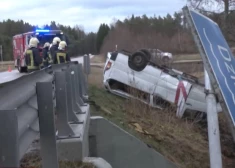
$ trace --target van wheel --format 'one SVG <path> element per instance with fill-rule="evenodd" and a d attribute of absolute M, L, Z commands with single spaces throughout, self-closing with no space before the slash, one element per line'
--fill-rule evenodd
<path fill-rule="evenodd" d="M 138 52 L 135 52 L 129 57 L 128 64 L 130 68 L 136 71 L 141 71 L 145 68 L 148 63 L 148 57 L 145 55 L 146 54 L 140 51 L 136 51 Z"/>
<path fill-rule="evenodd" d="M 139 51 L 143 52 L 147 57 L 148 61 L 150 61 L 151 57 L 152 54 L 151 54 L 149 50 L 145 49 L 140 49 Z"/>

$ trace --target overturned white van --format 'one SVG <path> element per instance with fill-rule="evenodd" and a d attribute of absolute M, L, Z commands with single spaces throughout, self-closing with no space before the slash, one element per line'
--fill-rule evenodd
<path fill-rule="evenodd" d="M 160 66 L 152 61 L 151 60 L 151 55 L 145 50 L 141 50 L 132 54 L 126 51 L 109 53 L 106 61 L 103 73 L 103 82 L 105 89 L 114 94 L 127 98 L 132 98 L 137 99 L 153 107 L 162 109 L 170 104 L 176 106 L 177 110 L 176 115 L 181 118 L 186 110 L 191 110 L 205 114 L 207 109 L 206 100 L 206 95 L 204 92 L 204 85 L 198 82 L 198 78 L 182 72 L 169 68 L 165 66 Z M 133 94 L 130 89 L 138 90 L 140 92 L 145 96 L 138 96 Z M 221 112 L 221 108 L 220 104 L 217 104 L 217 108 L 218 112 Z"/>

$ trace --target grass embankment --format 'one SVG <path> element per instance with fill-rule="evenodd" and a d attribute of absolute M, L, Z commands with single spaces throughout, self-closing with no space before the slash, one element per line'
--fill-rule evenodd
<path fill-rule="evenodd" d="M 103 76 L 102 72 L 104 67 L 92 67 L 88 82 L 89 82 L 89 93 L 91 101 L 94 102 L 91 106 L 92 110 L 92 115 L 100 115 L 112 121 L 132 134 L 138 137 L 150 146 L 178 165 L 183 168 L 209 168 L 209 160 L 207 131 L 207 127 L 206 123 L 196 123 L 195 120 L 184 119 L 180 119 L 175 116 L 175 109 L 170 107 L 162 111 L 161 110 L 153 109 L 135 100 L 127 100 L 111 94 L 105 91 L 102 85 Z M 234 144 L 222 112 L 219 117 L 220 121 L 221 141 L 222 147 L 224 168 L 235 168 L 235 157 Z M 90 61 L 98 62 L 104 59 L 100 57 L 96 57 Z M 199 76 L 204 76 L 201 72 L 196 74 Z"/>

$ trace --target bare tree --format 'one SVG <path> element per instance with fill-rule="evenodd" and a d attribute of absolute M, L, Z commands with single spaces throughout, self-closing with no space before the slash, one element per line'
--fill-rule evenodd
<path fill-rule="evenodd" d="M 234 28 L 230 27 L 234 25 L 230 23 L 229 16 L 230 13 L 235 10 L 235 0 L 188 0 L 186 1 L 190 4 L 188 5 L 192 7 L 195 9 L 207 14 L 212 14 L 219 13 L 223 14 L 222 23 L 222 29 L 227 33 L 224 35 L 228 36 L 229 34 L 233 34 L 234 36 L 235 32 L 234 31 L 230 31 Z"/>
<path fill-rule="evenodd" d="M 191 7 L 192 7 L 203 12 L 209 13 L 220 12 L 224 12 L 225 15 L 228 15 L 230 11 L 234 10 L 235 4 L 235 0 L 187 0 L 187 1 Z"/>

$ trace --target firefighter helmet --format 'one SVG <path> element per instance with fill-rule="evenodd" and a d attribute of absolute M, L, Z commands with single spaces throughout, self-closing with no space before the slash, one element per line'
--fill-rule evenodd
<path fill-rule="evenodd" d="M 37 47 L 37 46 L 39 42 L 39 41 L 36 37 L 32 37 L 29 42 L 29 47 Z"/>
<path fill-rule="evenodd" d="M 53 42 L 52 41 L 53 45 L 57 45 L 56 44 L 61 42 L 61 39 L 58 37 L 54 37 Z"/>
<path fill-rule="evenodd" d="M 59 44 L 58 50 L 59 49 L 60 50 L 64 50 L 67 45 L 68 44 L 64 41 L 61 41 Z"/>
<path fill-rule="evenodd" d="M 50 45 L 50 43 L 48 42 L 46 42 L 43 47 L 44 48 L 51 46 Z"/>

